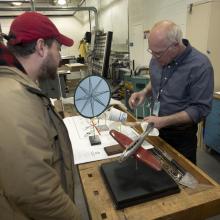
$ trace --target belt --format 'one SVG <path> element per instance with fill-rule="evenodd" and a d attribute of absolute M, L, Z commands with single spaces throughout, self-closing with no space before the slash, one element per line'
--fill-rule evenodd
<path fill-rule="evenodd" d="M 176 125 L 165 127 L 159 130 L 164 131 L 162 130 L 167 131 L 183 131 L 188 130 L 197 129 L 197 124 L 184 124 L 180 125 Z"/>

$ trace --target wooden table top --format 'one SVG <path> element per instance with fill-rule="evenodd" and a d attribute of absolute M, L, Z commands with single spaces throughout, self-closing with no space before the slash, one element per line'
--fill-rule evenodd
<path fill-rule="evenodd" d="M 181 186 L 180 187 L 182 192 L 136 205 L 120 210 L 116 210 L 113 203 L 100 172 L 100 165 L 109 161 L 116 160 L 116 158 L 82 164 L 78 165 L 79 174 L 80 176 L 85 198 L 87 203 L 89 213 L 91 220 L 101 220 L 105 219 L 112 220 L 147 220 L 156 219 L 160 220 L 164 219 L 168 220 L 198 220 L 207 218 L 215 215 L 220 214 L 220 185 L 212 179 L 198 167 L 193 164 L 184 157 L 160 138 L 158 137 L 148 137 L 147 140 L 152 144 L 166 151 L 176 160 L 200 182 L 197 188 L 193 189 Z M 128 116 L 128 121 L 135 121 L 135 119 L 130 113 Z M 136 129 L 140 131 L 140 126 Z"/>

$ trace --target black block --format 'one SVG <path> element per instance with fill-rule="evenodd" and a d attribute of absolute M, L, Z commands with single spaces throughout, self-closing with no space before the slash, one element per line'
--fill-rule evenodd
<path fill-rule="evenodd" d="M 130 158 L 122 163 L 115 161 L 107 163 L 101 165 L 101 172 L 103 175 L 106 184 L 115 205 L 116 209 L 121 209 L 133 205 L 159 198 L 176 193 L 180 192 L 178 185 L 164 170 L 158 171 L 153 170 L 152 168 L 141 162 L 137 160 L 137 170 L 136 167 L 136 159 Z"/>

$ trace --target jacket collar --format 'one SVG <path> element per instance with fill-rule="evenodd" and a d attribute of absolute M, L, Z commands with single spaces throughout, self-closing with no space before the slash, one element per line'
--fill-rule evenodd
<path fill-rule="evenodd" d="M 40 89 L 37 83 L 33 82 L 31 78 L 27 75 L 25 74 L 15 67 L 4 66 L 0 66 L 0 78 L 3 77 L 11 78 L 19 82 L 26 87 L 31 87 L 40 91 Z"/>
<path fill-rule="evenodd" d="M 39 91 L 40 93 L 40 90 L 37 84 L 30 79 L 22 65 L 20 63 L 13 54 L 9 51 L 7 47 L 1 43 L 0 44 L 0 76 L 6 76 L 12 78 L 18 81 L 26 87 L 31 87 L 31 88 Z"/>

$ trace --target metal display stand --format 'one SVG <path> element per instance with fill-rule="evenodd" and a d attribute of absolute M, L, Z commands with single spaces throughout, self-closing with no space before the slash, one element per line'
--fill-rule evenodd
<path fill-rule="evenodd" d="M 86 118 L 90 118 L 91 119 L 98 116 L 104 112 L 107 108 L 109 104 L 111 98 L 111 94 L 109 85 L 108 85 L 107 81 L 100 76 L 94 75 L 86 77 L 82 80 L 81 80 L 76 89 L 74 95 L 74 102 L 76 109 L 80 115 Z M 94 135 L 90 136 L 89 137 L 89 138 L 91 145 L 97 145 L 101 144 L 101 142 L 98 135 L 95 135 L 95 126 L 93 122 L 91 120 L 91 124 L 93 125 L 93 131 Z"/>

